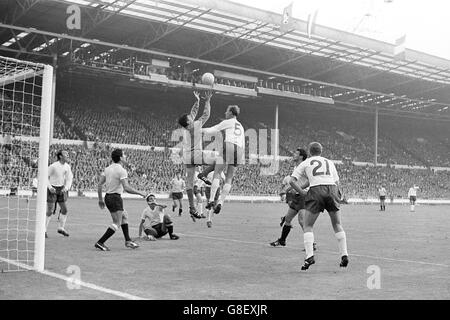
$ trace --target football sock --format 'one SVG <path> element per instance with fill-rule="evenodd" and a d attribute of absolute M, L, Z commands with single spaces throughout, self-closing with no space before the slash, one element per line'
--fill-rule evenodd
<path fill-rule="evenodd" d="M 50 221 L 52 217 L 51 214 L 50 216 L 46 216 L 46 229 L 47 231 L 48 227 Z"/>
<path fill-rule="evenodd" d="M 199 201 L 197 204 L 197 207 L 200 215 L 204 214 L 203 213 L 203 203 Z"/>
<path fill-rule="evenodd" d="M 411 205 L 410 208 L 411 211 L 414 211 L 414 205 Z"/>
<path fill-rule="evenodd" d="M 284 224 L 284 227 L 283 225 L 281 236 L 279 240 L 283 242 L 285 242 L 288 235 L 291 229 L 291 226 L 289 225 Z"/>
<path fill-rule="evenodd" d="M 341 256 L 348 255 L 347 249 L 346 236 L 345 232 L 343 231 L 335 233 L 336 239 L 337 237 L 339 249 Z"/>
<path fill-rule="evenodd" d="M 171 225 L 166 227 L 168 228 L 167 229 L 170 236 L 173 234 L 173 226 Z"/>
<path fill-rule="evenodd" d="M 307 259 L 312 256 L 313 256 L 313 250 L 314 236 L 313 232 L 305 232 L 304 235 L 304 244 L 306 255 L 306 259 Z"/>
<path fill-rule="evenodd" d="M 188 196 L 189 203 L 189 207 L 191 208 L 195 208 L 194 200 L 193 189 L 187 189 L 186 192 Z"/>
<path fill-rule="evenodd" d="M 122 224 L 121 227 L 126 241 L 130 241 L 131 240 L 129 234 L 129 230 L 127 222 L 126 224 Z"/>
<path fill-rule="evenodd" d="M 216 193 L 219 188 L 220 184 L 220 180 L 218 179 L 213 179 L 211 187 L 211 197 L 213 197 L 217 194 Z"/>
<path fill-rule="evenodd" d="M 61 214 L 59 220 L 59 229 L 60 229 L 64 230 L 66 221 L 67 219 L 67 214 L 65 215 Z"/>
<path fill-rule="evenodd" d="M 103 244 L 114 234 L 116 230 L 111 227 L 109 227 L 104 234 L 98 241 L 99 243 Z"/>
<path fill-rule="evenodd" d="M 231 189 L 231 184 L 225 183 L 227 184 L 224 184 L 220 198 L 219 203 L 223 205 L 224 202 Z"/>

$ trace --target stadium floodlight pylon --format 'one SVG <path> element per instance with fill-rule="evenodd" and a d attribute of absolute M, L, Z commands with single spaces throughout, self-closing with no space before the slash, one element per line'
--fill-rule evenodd
<path fill-rule="evenodd" d="M 52 66 L 9 58 L 0 56 L 0 105 L 1 109 L 0 128 L 0 265 L 0 271 L 14 271 L 34 269 L 38 271 L 44 271 L 45 253 L 45 232 L 46 204 L 48 177 L 48 161 L 49 157 L 53 70 Z M 31 197 L 34 177 L 37 177 L 37 198 Z"/>

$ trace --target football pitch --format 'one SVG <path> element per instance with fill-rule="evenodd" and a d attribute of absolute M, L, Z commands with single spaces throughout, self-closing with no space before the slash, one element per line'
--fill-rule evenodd
<path fill-rule="evenodd" d="M 276 300 L 321 299 L 450 299 L 450 206 L 432 206 L 418 205 L 415 212 L 409 212 L 409 206 L 397 205 L 387 206 L 386 212 L 380 212 L 377 205 L 346 205 L 342 206 L 343 224 L 346 231 L 350 262 L 348 268 L 340 268 L 337 243 L 327 214 L 321 214 L 315 225 L 315 239 L 319 249 L 315 252 L 316 264 L 306 271 L 299 270 L 304 258 L 302 231 L 295 219 L 286 247 L 272 248 L 268 244 L 279 237 L 281 230 L 279 223 L 287 208 L 285 203 L 226 203 L 221 213 L 213 217 L 213 228 L 207 228 L 205 219 L 194 222 L 190 219 L 185 201 L 183 216 L 171 212 L 171 202 L 164 200 L 174 221 L 174 232 L 180 236 L 180 240 L 171 240 L 166 236 L 156 241 L 139 241 L 140 247 L 134 250 L 125 248 L 121 229 L 107 243 L 111 252 L 101 252 L 94 248 L 94 244 L 112 222 L 108 211 L 99 209 L 95 199 L 72 198 L 68 200 L 69 214 L 66 228 L 71 236 L 66 238 L 56 233 L 57 221 L 55 215 L 50 224 L 46 244 L 46 270 L 43 274 L 32 271 L 0 273 L 0 299 L 179 299 L 200 300 L 229 299 L 272 299 Z M 124 200 L 124 205 L 129 215 L 130 235 L 137 238 L 141 212 L 147 204 L 142 200 Z M 74 272 L 80 276 L 80 282 L 71 282 Z"/>

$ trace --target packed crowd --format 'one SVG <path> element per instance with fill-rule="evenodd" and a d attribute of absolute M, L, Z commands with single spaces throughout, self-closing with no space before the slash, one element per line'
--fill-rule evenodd
<path fill-rule="evenodd" d="M 346 198 L 356 197 L 361 198 L 377 197 L 379 185 L 384 185 L 388 192 L 388 196 L 405 198 L 408 190 L 414 183 L 420 187 L 420 198 L 450 198 L 450 172 L 444 171 L 401 169 L 395 169 L 388 167 L 358 166 L 348 163 L 336 166 L 341 178 L 341 186 Z M 145 150 L 127 148 L 123 150 L 127 157 L 128 163 L 127 167 L 130 184 L 141 190 L 163 193 L 170 193 L 170 181 L 178 170 L 184 175 L 184 169 L 170 148 L 165 151 Z M 69 152 L 70 163 L 74 175 L 72 191 L 96 191 L 99 176 L 104 169 L 111 163 L 110 156 L 112 149 L 108 144 L 96 144 L 89 148 L 84 145 L 52 145 L 49 162 L 55 161 L 57 151 L 63 149 Z M 276 163 L 262 160 L 238 167 L 233 183 L 232 194 L 241 195 L 279 195 L 282 178 L 292 172 L 293 165 L 289 160 Z M 37 143 L 14 140 L 12 144 L 1 144 L 0 181 L 0 188 L 7 189 L 15 186 L 21 189 L 29 189 L 36 174 L 38 154 Z"/>

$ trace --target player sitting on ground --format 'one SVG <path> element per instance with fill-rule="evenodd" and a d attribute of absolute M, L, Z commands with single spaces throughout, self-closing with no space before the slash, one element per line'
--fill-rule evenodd
<path fill-rule="evenodd" d="M 142 231 L 144 231 L 146 240 L 155 240 L 162 237 L 168 233 L 170 237 L 170 239 L 175 240 L 180 239 L 177 235 L 173 233 L 173 224 L 169 215 L 164 212 L 165 205 L 157 204 L 155 195 L 149 194 L 146 199 L 148 206 L 144 210 L 141 217 L 141 222 L 139 228 L 139 237 L 143 236 L 142 235 Z M 146 225 L 146 220 L 149 219 L 149 224 Z"/>
<path fill-rule="evenodd" d="M 223 143 L 221 149 L 219 145 L 219 155 L 216 159 L 214 164 L 205 169 L 203 173 L 198 176 L 202 179 L 214 170 L 214 176 L 211 187 L 211 194 L 215 194 L 220 184 L 220 176 L 226 167 L 226 177 L 218 204 L 214 206 L 214 213 L 218 214 L 220 211 L 227 196 L 230 192 L 235 171 L 239 165 L 245 163 L 245 140 L 244 129 L 242 125 L 237 119 L 237 117 L 240 113 L 240 108 L 236 105 L 229 105 L 225 113 L 226 120 L 224 120 L 215 126 L 203 129 L 203 134 L 213 135 Z M 206 207 L 209 210 L 214 204 L 210 201 Z M 225 137 L 221 134 L 225 130 Z"/>
<path fill-rule="evenodd" d="M 306 196 L 305 204 L 306 208 L 304 219 L 304 243 L 306 254 L 306 258 L 301 270 L 307 270 L 311 265 L 315 263 L 313 251 L 314 236 L 313 231 L 313 227 L 316 220 L 320 213 L 326 210 L 328 211 L 338 244 L 341 257 L 340 267 L 347 267 L 348 263 L 348 257 L 346 239 L 346 235 L 341 223 L 340 206 L 340 192 L 338 187 L 339 177 L 335 166 L 333 162 L 321 156 L 322 152 L 322 145 L 316 141 L 309 144 L 309 150 L 310 158 L 298 165 L 292 174 L 291 185 L 298 193 Z M 307 181 L 300 186 L 296 182 L 303 176 L 307 176 Z M 304 189 L 310 187 L 308 191 Z"/>
<path fill-rule="evenodd" d="M 183 133 L 183 163 L 186 168 L 187 177 L 186 186 L 186 192 L 188 196 L 191 217 L 194 222 L 196 218 L 201 218 L 198 213 L 194 203 L 194 197 L 193 190 L 195 169 L 196 165 L 201 165 L 206 164 L 203 149 L 202 142 L 203 142 L 201 129 L 209 118 L 210 114 L 210 100 L 213 92 L 209 91 L 205 94 L 205 102 L 204 111 L 201 117 L 197 120 L 195 120 L 199 109 L 200 99 L 200 93 L 194 90 L 194 94 L 197 100 L 192 107 L 190 114 L 185 114 L 178 118 L 178 124 L 184 128 Z"/>
<path fill-rule="evenodd" d="M 283 216 L 280 225 L 282 228 L 281 236 L 275 241 L 270 243 L 271 246 L 276 247 L 281 246 L 285 246 L 287 237 L 292 227 L 291 223 L 294 217 L 298 214 L 298 221 L 303 230 L 303 220 L 305 209 L 305 197 L 294 190 L 290 185 L 290 181 L 291 177 L 287 176 L 283 181 L 284 190 L 282 191 L 286 192 L 286 202 L 288 205 L 288 210 L 285 216 Z M 298 148 L 294 153 L 293 160 L 297 166 L 302 162 L 307 159 L 307 153 L 304 149 Z M 313 244 L 314 252 L 316 249 L 316 243 Z"/>

